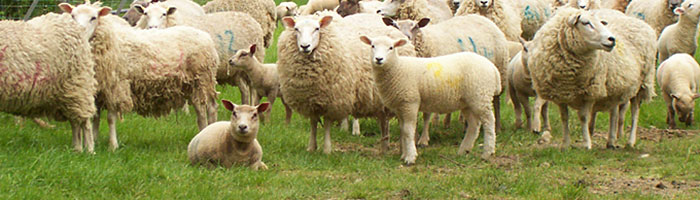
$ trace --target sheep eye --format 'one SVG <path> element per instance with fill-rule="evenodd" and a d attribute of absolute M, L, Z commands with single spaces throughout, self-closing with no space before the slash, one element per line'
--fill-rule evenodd
<path fill-rule="evenodd" d="M 393 50 L 393 47 L 389 47 L 389 50 Z"/>
<path fill-rule="evenodd" d="M 320 28 L 316 27 L 318 28 L 315 28 L 316 31 L 320 30 Z"/>
<path fill-rule="evenodd" d="M 586 26 L 584 25 L 590 25 L 590 22 L 582 22 L 582 25 Z"/>
<path fill-rule="evenodd" d="M 249 54 L 245 53 L 243 53 L 242 52 L 241 57 L 247 56 Z"/>
<path fill-rule="evenodd" d="M 96 19 L 97 18 L 93 16 L 90 20 L 92 21 Z"/>
<path fill-rule="evenodd" d="M 165 14 L 164 12 L 162 16 L 166 16 L 166 12 Z"/>
<path fill-rule="evenodd" d="M 688 6 L 688 8 L 690 8 L 695 4 L 690 3 Z"/>
<path fill-rule="evenodd" d="M 298 28 L 294 28 L 295 31 L 299 31 L 299 29 Z"/>
<path fill-rule="evenodd" d="M 252 117 L 253 119 L 257 118 L 257 113 L 254 113 Z"/>
<path fill-rule="evenodd" d="M 375 45 L 372 45 L 371 48 L 375 48 Z"/>
<path fill-rule="evenodd" d="M 608 22 L 606 21 L 601 21 L 601 24 L 606 25 L 608 25 Z"/>

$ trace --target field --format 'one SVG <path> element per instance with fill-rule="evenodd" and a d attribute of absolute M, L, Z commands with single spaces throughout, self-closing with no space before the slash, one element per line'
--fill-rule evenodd
<path fill-rule="evenodd" d="M 405 167 L 399 159 L 397 120 L 391 122 L 391 151 L 385 154 L 378 153 L 379 135 L 378 123 L 369 119 L 361 120 L 362 136 L 353 136 L 348 132 L 333 127 L 333 154 L 305 151 L 309 132 L 308 120 L 295 113 L 290 126 L 283 123 L 283 107 L 280 103 L 274 104 L 272 122 L 262 126 L 258 138 L 264 150 L 263 161 L 271 168 L 266 171 L 252 171 L 245 167 L 207 169 L 189 166 L 186 156 L 187 144 L 197 132 L 194 114 L 179 112 L 158 119 L 142 117 L 132 113 L 126 114 L 117 125 L 121 147 L 114 152 L 108 150 L 107 126 L 104 112 L 95 155 L 76 153 L 71 148 L 70 125 L 65 122 L 48 121 L 56 128 L 44 129 L 29 121 L 17 125 L 13 116 L 0 113 L 0 199 L 276 199 L 696 199 L 700 198 L 700 143 L 697 124 L 689 127 L 679 125 L 683 130 L 666 130 L 666 108 L 662 99 L 658 97 L 651 102 L 644 104 L 641 111 L 639 140 L 636 148 L 605 149 L 607 122 L 607 114 L 598 114 L 593 150 L 561 147 L 561 128 L 557 108 L 550 109 L 554 138 L 551 144 L 537 144 L 538 136 L 526 131 L 513 129 L 514 116 L 511 105 L 502 100 L 504 130 L 497 135 L 496 155 L 490 160 L 479 159 L 480 149 L 467 156 L 456 156 L 458 145 L 464 135 L 462 127 L 453 116 L 451 129 L 433 125 L 430 146 L 418 149 L 419 155 L 416 165 Z M 216 87 L 223 94 L 219 97 L 241 103 L 237 87 Z M 578 119 L 571 117 L 573 141 L 581 142 L 581 137 Z M 273 45 L 267 52 L 266 62 L 274 62 L 276 49 Z M 231 114 L 220 105 L 219 120 L 228 120 Z M 625 145 L 626 133 L 617 144 Z"/>

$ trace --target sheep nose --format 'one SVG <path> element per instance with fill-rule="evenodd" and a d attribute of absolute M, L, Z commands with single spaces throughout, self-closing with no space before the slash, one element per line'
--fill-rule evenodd
<path fill-rule="evenodd" d="M 616 37 L 611 36 L 607 38 L 609 39 L 608 40 L 614 44 L 616 39 L 614 38 Z"/>
<path fill-rule="evenodd" d="M 487 4 L 489 2 L 487 1 L 480 1 L 481 4 Z"/>
<path fill-rule="evenodd" d="M 158 27 L 155 26 L 148 26 L 148 29 L 154 29 Z"/>
<path fill-rule="evenodd" d="M 243 124 L 242 124 L 238 126 L 239 130 L 245 130 L 249 127 L 247 125 Z"/>
<path fill-rule="evenodd" d="M 377 63 L 381 63 L 383 59 L 384 58 L 375 58 L 376 62 Z"/>
<path fill-rule="evenodd" d="M 678 8 L 679 3 L 671 3 L 671 7 L 675 9 L 677 6 Z"/>
<path fill-rule="evenodd" d="M 377 10 L 376 12 L 377 14 L 381 14 L 381 10 Z"/>
<path fill-rule="evenodd" d="M 309 48 L 310 46 L 310 44 L 306 44 L 304 45 L 300 45 L 301 48 L 305 50 Z"/>
<path fill-rule="evenodd" d="M 587 7 L 584 5 L 578 6 L 582 9 L 585 9 Z"/>
<path fill-rule="evenodd" d="M 235 65 L 234 61 L 232 59 L 230 60 L 229 61 L 230 66 L 231 65 Z"/>

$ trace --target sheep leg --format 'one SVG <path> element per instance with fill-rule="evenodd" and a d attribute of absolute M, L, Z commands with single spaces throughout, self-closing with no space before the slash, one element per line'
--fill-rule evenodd
<path fill-rule="evenodd" d="M 617 129 L 618 138 L 622 138 L 623 137 L 625 133 L 624 130 L 625 114 L 627 110 L 628 110 L 630 106 L 630 102 L 629 101 L 619 106 L 619 111 Z"/>
<path fill-rule="evenodd" d="M 310 121 L 311 131 L 308 144 L 307 151 L 312 152 L 310 151 L 315 151 L 317 147 L 316 142 L 316 136 L 317 126 L 319 119 L 318 117 L 311 117 Z"/>
<path fill-rule="evenodd" d="M 95 140 L 93 137 L 93 135 L 91 121 L 89 118 L 87 118 L 83 120 L 82 129 L 82 134 L 85 135 L 85 141 L 84 139 L 85 144 L 87 147 L 87 152 L 91 154 L 95 154 L 94 149 Z"/>
<path fill-rule="evenodd" d="M 536 96 L 534 104 L 534 109 L 533 120 L 530 128 L 532 132 L 536 134 L 540 134 L 542 131 L 541 127 L 540 116 L 543 112 L 542 113 L 543 106 L 546 102 L 545 100 L 537 96 Z"/>
<path fill-rule="evenodd" d="M 274 96 L 268 96 L 267 99 L 268 100 L 270 104 L 269 109 L 268 109 L 263 113 L 261 113 L 262 119 L 263 122 L 266 123 L 270 122 L 271 118 L 271 111 L 273 107 L 275 100 L 276 102 L 276 97 Z"/>
<path fill-rule="evenodd" d="M 565 104 L 558 104 L 559 109 L 560 113 L 560 120 L 561 118 L 563 136 L 564 144 L 563 146 L 566 147 L 570 146 L 571 143 L 569 125 L 569 113 L 568 106 Z"/>
<path fill-rule="evenodd" d="M 400 132 L 399 139 L 400 151 L 401 155 L 400 159 L 403 160 L 404 160 L 406 156 L 405 143 L 404 145 L 405 140 L 405 136 L 402 131 L 403 131 L 403 126 L 404 122 L 402 118 L 400 116 L 398 117 Z"/>
<path fill-rule="evenodd" d="M 75 151 L 78 152 L 83 152 L 82 140 L 81 135 L 81 128 L 79 123 L 74 121 L 71 121 L 72 135 L 72 143 Z"/>
<path fill-rule="evenodd" d="M 676 128 L 675 117 L 675 111 L 673 107 L 673 101 L 674 101 L 669 95 L 665 95 L 666 94 L 663 95 L 667 106 L 667 117 L 666 121 L 669 127 L 669 128 L 674 129 Z"/>
<path fill-rule="evenodd" d="M 323 153 L 325 154 L 329 154 L 332 152 L 331 141 L 331 137 L 330 132 L 333 121 L 325 119 L 324 120 L 324 127 L 325 131 L 324 140 Z"/>
<path fill-rule="evenodd" d="M 544 124 L 543 130 L 551 130 L 551 127 L 549 119 L 548 112 L 549 103 L 545 101 L 542 107 L 541 113 L 540 114 L 543 120 Z"/>
<path fill-rule="evenodd" d="M 618 127 L 617 128 L 618 123 L 619 111 L 619 106 L 614 106 L 609 110 L 610 114 L 609 119 L 608 141 L 606 147 L 610 149 L 612 149 L 616 148 L 617 133 Z"/>
<path fill-rule="evenodd" d="M 493 107 L 495 119 L 495 131 L 498 132 L 502 129 L 500 113 L 500 94 L 496 96 L 494 96 L 493 103 Z"/>
<path fill-rule="evenodd" d="M 420 147 L 425 147 L 429 145 L 429 130 L 431 113 L 425 113 L 424 111 L 423 118 L 423 128 L 422 133 L 419 140 L 418 139 L 417 145 Z"/>
<path fill-rule="evenodd" d="M 496 138 L 495 125 L 495 121 L 494 112 L 491 110 L 485 111 L 479 116 L 479 120 L 484 127 L 484 150 L 481 156 L 484 160 L 488 158 L 495 153 L 495 144 Z M 479 128 L 477 126 L 477 131 Z"/>
<path fill-rule="evenodd" d="M 39 118 L 32 118 L 33 122 L 39 126 L 39 127 L 44 128 L 54 128 L 55 126 L 44 121 Z"/>
<path fill-rule="evenodd" d="M 407 111 L 400 114 L 400 115 L 403 120 L 403 124 L 401 126 L 401 134 L 405 135 L 403 139 L 404 144 L 405 154 L 404 160 L 406 165 L 411 165 L 415 163 L 417 156 L 417 152 L 415 142 L 415 128 L 417 121 L 418 109 L 418 105 L 410 107 Z"/>
<path fill-rule="evenodd" d="M 466 114 L 467 122 L 471 126 L 467 126 L 465 129 L 465 135 L 462 141 L 458 150 L 458 155 L 464 155 L 470 153 L 478 136 L 480 127 L 479 121 L 474 114 L 470 112 L 467 110 L 463 110 L 461 113 Z"/>
<path fill-rule="evenodd" d="M 589 124 L 588 125 L 589 130 L 592 135 L 596 134 L 595 133 L 595 126 L 596 120 L 595 120 L 597 117 L 597 113 L 596 111 L 592 111 L 591 116 L 591 120 Z"/>
<path fill-rule="evenodd" d="M 445 119 L 444 117 L 443 125 L 445 128 L 449 128 L 450 126 L 452 113 L 448 113 L 446 114 L 445 115 Z"/>
<path fill-rule="evenodd" d="M 359 118 L 353 118 L 353 126 L 352 135 L 359 136 L 361 133 L 359 121 Z"/>
<path fill-rule="evenodd" d="M 516 129 L 520 129 L 522 126 L 522 116 L 521 118 L 522 111 L 521 104 L 522 101 L 519 100 L 520 96 L 516 93 L 514 88 L 511 86 L 508 87 L 509 96 L 514 108 L 515 121 L 514 125 Z M 526 117 L 528 121 L 528 127 L 531 127 L 530 120 L 526 110 Z M 528 104 L 524 104 L 522 105 L 526 105 Z"/>
<path fill-rule="evenodd" d="M 280 97 L 281 100 L 283 105 L 285 108 L 285 115 L 286 113 L 285 120 L 285 124 L 290 124 L 293 112 L 291 108 L 289 106 L 285 101 L 283 97 Z"/>
<path fill-rule="evenodd" d="M 432 123 L 437 125 L 438 123 L 439 125 L 440 117 L 438 113 L 437 112 L 435 116 L 433 116 L 432 121 Z"/>
<path fill-rule="evenodd" d="M 582 125 L 582 129 L 583 137 L 585 145 L 584 147 L 589 150 L 592 149 L 592 142 L 591 142 L 589 126 L 585 125 L 590 123 L 592 119 L 593 109 L 592 111 L 593 106 L 593 102 L 585 102 L 581 109 L 578 113 Z"/>
<path fill-rule="evenodd" d="M 207 120 L 208 124 L 211 124 L 216 122 L 218 117 L 217 111 L 218 105 L 216 97 L 213 96 L 206 99 L 208 99 L 208 102 L 206 106 L 207 110 Z"/>
<path fill-rule="evenodd" d="M 638 126 L 638 121 L 640 106 L 642 100 L 639 98 L 633 98 L 631 101 L 631 126 L 629 138 L 627 143 L 627 147 L 634 148 L 636 141 L 636 134 Z"/>
<path fill-rule="evenodd" d="M 101 109 L 99 108 L 97 108 L 97 110 L 96 114 L 93 116 L 92 121 L 93 119 L 92 124 L 93 128 L 92 129 L 93 135 L 93 139 L 94 137 L 96 141 L 99 140 L 99 129 L 100 125 Z"/>
<path fill-rule="evenodd" d="M 116 122 L 118 117 L 118 113 L 114 111 L 109 110 L 108 113 L 108 119 L 109 133 L 110 151 L 114 151 L 119 147 L 117 138 L 116 127 Z"/>
<path fill-rule="evenodd" d="M 241 100 L 242 104 L 248 105 L 252 105 L 250 101 L 250 90 L 248 84 L 245 82 L 243 77 L 237 76 L 238 77 L 234 78 L 235 85 L 237 85 L 239 89 L 241 96 Z"/>
<path fill-rule="evenodd" d="M 349 116 L 347 117 L 342 120 L 341 119 L 340 129 L 343 131 L 348 131 L 349 129 L 349 125 L 348 120 Z"/>
<path fill-rule="evenodd" d="M 200 131 L 204 129 L 208 124 L 206 109 L 206 103 L 203 104 L 202 102 L 192 100 L 195 98 L 191 98 L 190 101 L 193 105 L 197 116 L 197 121 L 198 127 Z M 203 101 L 206 102 L 206 101 L 207 100 Z"/>
<path fill-rule="evenodd" d="M 524 95 L 520 94 L 516 94 L 519 102 L 513 102 L 514 108 L 515 110 L 517 106 L 516 115 L 516 128 L 521 128 L 522 121 L 521 118 L 521 113 L 520 108 L 522 107 L 525 113 L 525 115 L 527 122 L 527 127 L 531 127 L 532 119 L 532 109 L 533 109 L 528 101 L 528 97 Z"/>
<path fill-rule="evenodd" d="M 382 136 L 381 141 L 381 152 L 384 153 L 389 151 L 389 117 L 382 115 L 380 116 L 379 117 L 380 127 Z M 356 130 L 359 130 L 359 122 L 358 125 L 358 129 Z M 353 126 L 353 130 L 355 130 L 354 128 Z"/>

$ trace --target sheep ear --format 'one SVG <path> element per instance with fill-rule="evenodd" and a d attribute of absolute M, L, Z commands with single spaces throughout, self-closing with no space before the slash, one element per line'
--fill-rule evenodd
<path fill-rule="evenodd" d="M 422 18 L 418 23 L 418 25 L 417 23 L 418 28 L 422 28 L 426 26 L 430 21 L 430 19 L 428 18 Z"/>
<path fill-rule="evenodd" d="M 672 94 L 670 95 L 673 99 L 678 100 L 679 99 L 679 95 L 675 94 Z"/>
<path fill-rule="evenodd" d="M 364 43 L 368 45 L 371 45 L 371 41 L 367 36 L 363 35 L 360 37 L 360 40 Z"/>
<path fill-rule="evenodd" d="M 397 27 L 394 21 L 395 20 L 391 20 L 393 19 L 387 17 L 383 17 L 382 20 L 383 21 L 385 25 L 390 26 Z"/>
<path fill-rule="evenodd" d="M 98 16 L 103 17 L 101 16 L 105 16 L 111 13 L 111 8 L 109 7 L 102 7 L 100 11 L 98 12 Z"/>
<path fill-rule="evenodd" d="M 395 47 L 400 47 L 406 44 L 407 42 L 407 40 L 403 39 L 401 39 L 399 40 L 394 43 L 394 47 L 397 48 Z"/>
<path fill-rule="evenodd" d="M 249 48 L 250 56 L 252 57 L 255 53 L 257 49 L 256 50 L 257 45 L 256 44 L 252 44 Z"/>
<path fill-rule="evenodd" d="M 270 106 L 270 103 L 268 102 L 263 103 L 259 104 L 256 108 L 258 112 L 259 113 L 260 113 L 264 112 L 268 110 Z"/>
<path fill-rule="evenodd" d="M 673 10 L 674 14 L 679 15 L 684 14 L 685 10 L 681 7 L 678 7 Z"/>
<path fill-rule="evenodd" d="M 135 5 L 134 6 L 133 8 L 139 13 L 143 15 L 144 13 L 145 15 L 145 10 L 144 12 L 145 8 L 141 5 L 137 5 L 139 4 Z"/>
<path fill-rule="evenodd" d="M 232 111 L 235 109 L 236 105 L 231 102 L 227 100 L 222 100 L 222 103 L 227 110 Z"/>
<path fill-rule="evenodd" d="M 295 24 L 295 22 L 293 18 L 291 17 L 285 17 L 281 19 L 283 20 L 282 21 L 285 26 L 285 27 L 290 28 L 294 28 Z"/>
<path fill-rule="evenodd" d="M 573 16 L 572 15 L 568 21 L 568 25 L 573 27 L 574 26 L 577 24 L 581 16 L 580 13 L 579 15 Z"/>
<path fill-rule="evenodd" d="M 171 15 L 175 13 L 177 9 L 176 7 L 169 7 L 167 11 L 167 15 Z"/>
<path fill-rule="evenodd" d="M 323 28 L 330 24 L 333 18 L 332 16 L 324 16 L 320 21 L 320 27 Z"/>
<path fill-rule="evenodd" d="M 67 3 L 61 3 L 57 5 L 61 8 L 60 9 L 62 10 L 66 13 L 71 13 L 74 7 L 71 5 Z"/>

